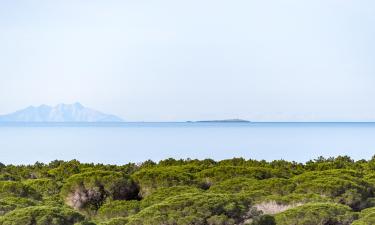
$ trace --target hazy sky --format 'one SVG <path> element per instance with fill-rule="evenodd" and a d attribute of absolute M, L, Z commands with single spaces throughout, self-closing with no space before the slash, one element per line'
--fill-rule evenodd
<path fill-rule="evenodd" d="M 0 2 L 0 114 L 8 113 L 30 105 L 69 103 L 78 101 L 87 106 L 106 112 L 116 114 L 130 121 L 156 121 L 240 118 L 252 120 L 345 120 L 352 121 L 375 120 L 375 0 L 369 0 L 202 0 L 188 0 L 184 1 L 168 0 L 65 0 L 61 1 L 39 0 L 28 1 L 13 0 Z"/>

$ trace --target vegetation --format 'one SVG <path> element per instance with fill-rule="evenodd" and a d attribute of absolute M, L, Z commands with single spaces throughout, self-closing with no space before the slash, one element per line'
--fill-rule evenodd
<path fill-rule="evenodd" d="M 0 225 L 191 225 L 358 225 L 375 225 L 375 159 L 355 161 L 345 156 L 335 158 L 320 158 L 310 161 L 305 164 L 280 160 L 269 162 L 235 158 L 217 162 L 211 159 L 201 160 L 184 160 L 166 159 L 157 163 L 149 160 L 141 164 L 111 165 L 81 163 L 76 160 L 66 162 L 57 160 L 47 164 L 37 162 L 33 165 L 5 165 L 0 163 Z"/>

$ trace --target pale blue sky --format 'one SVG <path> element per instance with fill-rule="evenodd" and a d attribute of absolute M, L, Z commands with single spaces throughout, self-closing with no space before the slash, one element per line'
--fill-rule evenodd
<path fill-rule="evenodd" d="M 260 121 L 306 120 L 311 121 L 358 121 L 375 120 L 375 0 L 236 0 L 232 1 L 208 0 L 190 0 L 186 1 L 166 0 L 101 0 L 66 0 L 60 1 L 38 0 L 28 1 L 12 0 L 0 2 L 0 114 L 8 113 L 29 105 L 70 103 L 78 101 L 87 106 L 106 112 L 116 114 L 130 121 L 158 121 L 239 118 Z"/>

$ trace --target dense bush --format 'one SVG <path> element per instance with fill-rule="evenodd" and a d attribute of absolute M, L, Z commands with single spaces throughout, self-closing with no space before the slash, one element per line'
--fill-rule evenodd
<path fill-rule="evenodd" d="M 4 215 L 4 216 L 0 217 L 0 225 L 35 225 L 72 225 L 80 221 L 84 220 L 84 216 L 70 209 L 64 208 L 56 208 L 45 206 L 32 206 L 24 208 L 20 209 L 17 209 Z"/>
<path fill-rule="evenodd" d="M 141 193 L 140 193 L 142 197 L 146 197 L 148 195 L 153 191 L 159 188 L 165 187 L 169 187 L 183 185 L 191 185 L 196 183 L 195 178 L 193 174 L 189 172 L 190 166 L 188 169 L 185 167 L 167 166 L 169 167 L 156 167 L 143 169 L 137 172 L 132 176 L 139 184 L 141 188 Z"/>
<path fill-rule="evenodd" d="M 67 178 L 75 174 L 81 173 L 80 172 L 80 162 L 76 161 L 78 160 L 73 160 L 68 162 L 58 161 L 55 162 L 57 167 L 52 169 L 48 171 L 48 174 L 53 177 L 57 180 L 62 180 Z"/>
<path fill-rule="evenodd" d="M 5 214 L 17 208 L 24 208 L 30 206 L 34 206 L 38 203 L 37 201 L 26 198 L 12 197 L 8 197 L 0 199 L 0 216 Z"/>
<path fill-rule="evenodd" d="M 191 193 L 190 194 L 178 195 L 174 197 L 168 198 L 161 202 L 144 209 L 134 216 L 129 217 L 129 225 L 136 225 L 140 224 L 147 225 L 161 224 L 166 225 L 187 225 L 191 224 L 200 225 L 206 225 L 210 220 L 212 225 L 214 220 L 220 220 L 220 224 L 235 222 L 241 222 L 246 214 L 249 210 L 250 204 L 248 200 L 235 195 L 216 194 L 200 193 L 202 194 Z"/>
<path fill-rule="evenodd" d="M 102 205 L 98 211 L 97 218 L 104 220 L 112 218 L 121 217 L 125 217 L 138 213 L 140 210 L 140 202 L 136 200 L 131 200 L 127 201 L 121 200 L 114 200 L 116 201 L 111 201 Z"/>
<path fill-rule="evenodd" d="M 68 205 L 76 209 L 88 209 L 97 210 L 103 204 L 106 199 L 115 200 L 123 200 L 136 199 L 138 195 L 138 187 L 130 177 L 119 172 L 99 171 L 90 172 L 74 175 L 68 178 L 62 188 L 61 194 L 67 205 Z"/>
<path fill-rule="evenodd" d="M 280 160 L 270 162 L 235 158 L 217 162 L 211 159 L 201 160 L 184 160 L 166 159 L 157 163 L 150 160 L 139 164 L 112 165 L 81 163 L 76 160 L 66 162 L 57 160 L 47 164 L 37 162 L 33 165 L 5 165 L 0 163 L 0 225 L 159 225 L 335 225 L 375 225 L 375 159 L 354 161 L 347 156 L 334 158 L 327 158 L 320 157 L 305 164 Z"/>
<path fill-rule="evenodd" d="M 352 223 L 352 225 L 371 225 L 375 224 L 375 208 L 369 208 L 364 210 L 359 214 L 360 216 L 360 218 Z"/>
<path fill-rule="evenodd" d="M 285 195 L 290 193 L 294 190 L 295 186 L 290 180 L 282 178 L 274 178 L 259 180 L 248 178 L 238 177 L 240 178 L 229 179 L 214 185 L 210 187 L 210 192 L 225 193 L 236 193 L 243 192 L 264 191 L 268 195 L 274 194 Z"/>
<path fill-rule="evenodd" d="M 207 169 L 197 173 L 197 177 L 208 187 L 218 182 L 237 177 L 242 177 L 258 179 L 265 179 L 280 175 L 276 173 L 278 172 L 268 168 L 254 167 L 245 167 L 239 166 L 241 167 L 233 166 L 221 166 L 219 167 L 215 167 Z"/>
<path fill-rule="evenodd" d="M 113 218 L 108 220 L 104 222 L 99 223 L 99 225 L 124 225 L 128 223 L 128 219 L 123 217 L 119 217 L 117 218 Z"/>
<path fill-rule="evenodd" d="M 362 179 L 362 175 L 354 171 L 344 170 L 327 170 L 329 171 L 313 172 L 308 172 L 292 178 L 292 182 L 296 184 L 296 193 L 314 193 L 330 197 L 336 202 L 348 205 L 355 209 L 360 209 L 367 206 L 366 200 L 373 195 L 373 191 L 374 187 Z"/>
<path fill-rule="evenodd" d="M 342 204 L 326 203 L 310 203 L 294 208 L 285 211 L 280 213 L 275 216 L 276 224 L 281 225 L 289 225 L 293 224 L 304 225 L 320 225 L 318 224 L 327 225 L 348 225 L 352 223 L 352 221 L 356 219 L 356 215 L 351 210 L 348 206 L 340 205 Z"/>
<path fill-rule="evenodd" d="M 141 202 L 141 207 L 143 208 L 159 203 L 168 198 L 184 194 L 193 193 L 198 193 L 196 194 L 202 193 L 202 190 L 195 187 L 187 186 L 175 186 L 173 187 L 165 188 L 161 188 L 155 191 L 151 194 L 144 198 Z"/>
<path fill-rule="evenodd" d="M 276 225 L 276 222 L 274 217 L 270 215 L 262 215 L 254 219 L 251 223 L 251 225 Z"/>
<path fill-rule="evenodd" d="M 0 198 L 12 196 L 15 197 L 23 197 L 27 198 L 40 199 L 41 195 L 34 190 L 34 189 L 29 186 L 17 181 L 0 181 Z"/>
<path fill-rule="evenodd" d="M 26 185 L 32 188 L 44 196 L 49 196 L 59 194 L 60 190 L 60 187 L 55 180 L 44 178 L 40 178 L 42 179 L 30 179 L 23 182 Z"/>
<path fill-rule="evenodd" d="M 292 194 L 282 195 L 268 195 L 262 196 L 257 199 L 256 198 L 257 202 L 274 202 L 278 204 L 284 205 L 297 204 L 302 204 L 312 202 L 332 202 L 332 200 L 328 197 L 313 193 L 304 194 L 294 193 L 290 193 Z"/>

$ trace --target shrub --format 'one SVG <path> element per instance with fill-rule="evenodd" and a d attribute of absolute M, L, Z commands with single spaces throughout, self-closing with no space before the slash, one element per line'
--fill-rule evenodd
<path fill-rule="evenodd" d="M 0 225 L 25 225 L 29 224 L 42 225 L 72 225 L 80 221 L 84 221 L 84 216 L 72 210 L 65 208 L 56 208 L 44 206 L 32 206 L 24 208 L 20 209 L 17 209 L 4 215 L 4 216 L 0 217 Z"/>
<path fill-rule="evenodd" d="M 362 211 L 361 212 L 359 215 L 360 215 L 360 218 L 352 223 L 352 225 L 371 225 L 375 224 L 375 207 L 371 207 L 373 208 L 369 208 Z"/>
<path fill-rule="evenodd" d="M 36 199 L 36 200 L 41 198 L 41 195 L 34 190 L 34 189 L 29 186 L 17 181 L 0 181 L 0 196 L 1 198 L 13 196 L 14 197 L 20 197 Z"/>
<path fill-rule="evenodd" d="M 56 179 L 61 181 L 75 174 L 78 174 L 80 171 L 80 162 L 76 160 L 72 160 L 68 162 L 59 162 L 59 166 L 56 168 L 52 169 L 48 171 L 48 174 Z"/>
<path fill-rule="evenodd" d="M 179 195 L 191 193 L 196 193 L 198 194 L 202 192 L 202 190 L 195 187 L 185 186 L 174 186 L 176 187 L 162 188 L 158 189 L 151 194 L 144 198 L 141 202 L 141 207 L 144 208 L 150 206 L 154 204 L 157 204 L 170 197 L 173 197 Z"/>
<path fill-rule="evenodd" d="M 326 225 L 332 224 L 343 225 L 349 225 L 356 217 L 349 207 L 344 205 L 331 203 L 309 203 L 295 208 L 293 208 L 285 211 L 276 215 L 275 217 L 277 225 L 289 225 L 293 224 L 304 225 L 315 225 L 319 224 Z"/>
<path fill-rule="evenodd" d="M 235 223 L 234 219 L 229 218 L 225 215 L 214 215 L 207 219 L 207 225 L 234 225 Z"/>
<path fill-rule="evenodd" d="M 130 177 L 119 172 L 99 171 L 90 172 L 74 175 L 67 179 L 66 183 L 62 186 L 61 195 L 68 205 L 76 209 L 82 209 L 97 210 L 103 204 L 106 199 L 113 200 L 125 200 L 136 199 L 138 195 L 138 187 Z"/>
<path fill-rule="evenodd" d="M 23 182 L 26 185 L 32 188 L 44 196 L 49 196 L 58 194 L 60 191 L 60 186 L 53 180 L 45 178 L 40 178 L 42 179 L 30 179 Z"/>
<path fill-rule="evenodd" d="M 259 198 L 257 202 L 276 202 L 277 204 L 286 205 L 291 205 L 308 203 L 313 202 L 331 202 L 333 201 L 329 198 L 318 194 L 310 193 L 306 194 L 290 193 L 292 194 L 284 195 L 269 195 Z"/>
<path fill-rule="evenodd" d="M 123 200 L 117 200 L 115 201 L 111 201 L 102 205 L 98 211 L 97 218 L 104 220 L 112 218 L 121 217 L 125 217 L 138 213 L 140 209 L 140 202 L 136 200 L 125 201 Z"/>
<path fill-rule="evenodd" d="M 5 197 L 7 198 L 2 198 L 0 201 L 0 216 L 5 214 L 17 208 L 24 208 L 29 206 L 33 206 L 37 204 L 37 201 L 25 198 L 13 197 Z"/>
<path fill-rule="evenodd" d="M 119 217 L 118 218 L 114 218 L 104 222 L 99 223 L 99 225 L 126 225 L 128 223 L 128 219 L 127 218 Z"/>
<path fill-rule="evenodd" d="M 262 215 L 260 216 L 255 219 L 254 220 L 251 224 L 252 225 L 276 225 L 276 222 L 274 217 L 270 215 Z"/>
<path fill-rule="evenodd" d="M 232 193 L 247 192 L 251 192 L 261 190 L 270 195 L 273 194 L 285 195 L 291 193 L 294 189 L 295 186 L 290 180 L 282 178 L 273 178 L 262 180 L 258 180 L 249 178 L 237 177 L 238 178 L 229 179 L 214 185 L 210 187 L 210 192 L 223 193 Z"/>
<path fill-rule="evenodd" d="M 309 172 L 292 178 L 292 182 L 296 184 L 296 193 L 313 193 L 318 194 L 332 198 L 336 202 L 340 203 L 345 204 L 355 209 L 360 209 L 366 206 L 366 199 L 373 196 L 373 189 L 370 184 L 369 184 L 362 179 L 360 174 L 354 171 L 342 170 L 328 170 L 330 171 L 314 172 Z"/>
<path fill-rule="evenodd" d="M 220 167 L 215 167 L 203 170 L 196 175 L 204 185 L 209 187 L 214 184 L 228 179 L 232 179 L 236 177 L 252 178 L 257 179 L 265 179 L 270 178 L 276 175 L 272 169 L 257 167 L 249 167 L 229 166 L 218 166 Z"/>
<path fill-rule="evenodd" d="M 220 218 L 222 222 L 231 223 L 232 220 L 237 223 L 242 221 L 248 211 L 251 203 L 246 199 L 233 195 L 216 194 L 206 193 L 191 193 L 168 198 L 160 203 L 153 205 L 142 210 L 138 214 L 129 217 L 129 225 L 154 225 L 158 224 L 169 225 L 187 225 L 191 224 L 200 225 L 206 225 L 211 217 L 211 222 Z M 219 217 L 213 217 L 215 216 L 221 216 Z"/>
<path fill-rule="evenodd" d="M 141 189 L 140 193 L 142 197 L 145 197 L 151 193 L 158 188 L 185 185 L 191 185 L 195 183 L 194 175 L 190 172 L 186 172 L 186 168 L 174 166 L 168 167 L 158 167 L 146 168 L 134 173 L 132 177 L 137 181 Z"/>

